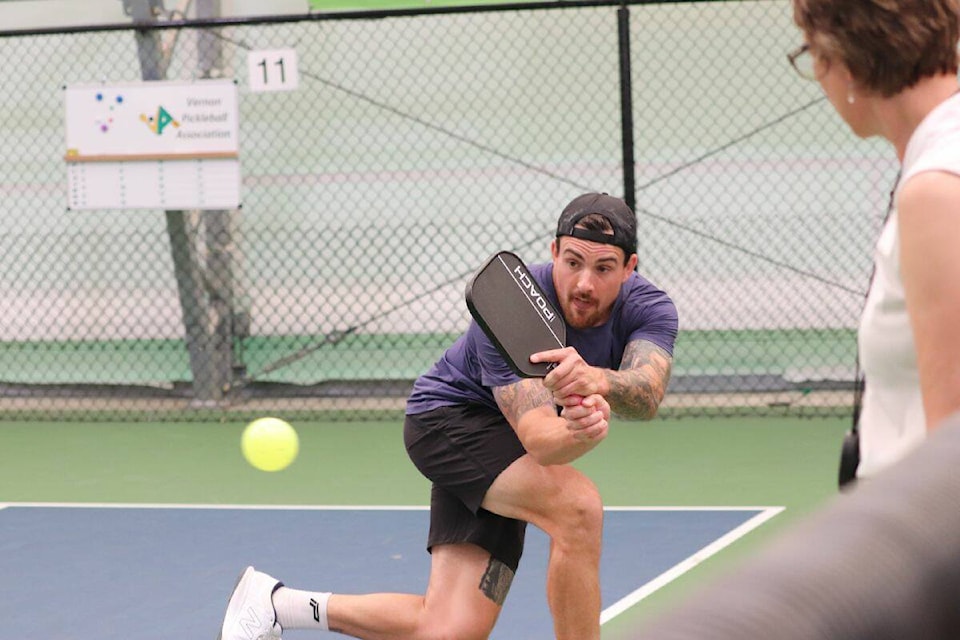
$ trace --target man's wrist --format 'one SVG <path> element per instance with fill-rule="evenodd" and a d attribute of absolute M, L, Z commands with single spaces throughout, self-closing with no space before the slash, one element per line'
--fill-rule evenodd
<path fill-rule="evenodd" d="M 612 376 L 614 375 L 614 371 L 609 369 L 600 369 L 600 380 L 598 394 L 602 396 L 609 401 L 609 396 L 614 386 Z"/>

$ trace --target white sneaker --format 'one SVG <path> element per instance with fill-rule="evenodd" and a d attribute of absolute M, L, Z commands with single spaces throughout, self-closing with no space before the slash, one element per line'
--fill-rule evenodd
<path fill-rule="evenodd" d="M 249 566 L 241 574 L 229 599 L 223 624 L 217 640 L 271 640 L 281 638 L 282 629 L 276 618 L 276 614 L 272 601 L 272 594 L 283 585 L 276 579 Z"/>

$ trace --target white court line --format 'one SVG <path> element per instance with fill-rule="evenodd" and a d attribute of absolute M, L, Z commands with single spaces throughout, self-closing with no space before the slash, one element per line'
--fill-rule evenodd
<path fill-rule="evenodd" d="M 429 510 L 429 506 L 423 506 L 403 505 L 399 506 L 383 505 L 303 505 L 211 504 L 189 503 L 71 503 L 56 502 L 10 502 L 0 504 L 0 509 L 7 507 L 48 508 L 56 508 L 141 509 L 163 509 L 260 510 L 350 510 L 362 511 L 383 510 L 408 511 L 424 511 Z"/>
<path fill-rule="evenodd" d="M 669 569 L 636 590 L 605 609 L 601 613 L 601 625 L 616 617 L 654 592 L 685 573 L 767 521 L 783 511 L 785 507 L 765 507 L 763 511 Z M 683 508 L 678 507 L 664 508 L 664 510 L 678 510 Z M 733 510 L 737 508 L 730 507 L 725 509 Z M 708 510 L 711 508 L 705 507 L 701 510 Z M 723 510 L 726 508 L 716 508 L 716 510 Z M 699 510 L 697 507 L 689 510 Z M 743 510 L 749 509 L 744 506 Z"/>
<path fill-rule="evenodd" d="M 603 511 L 758 511 L 775 510 L 774 515 L 783 511 L 786 507 L 774 506 L 757 506 L 752 506 L 605 506 Z"/>

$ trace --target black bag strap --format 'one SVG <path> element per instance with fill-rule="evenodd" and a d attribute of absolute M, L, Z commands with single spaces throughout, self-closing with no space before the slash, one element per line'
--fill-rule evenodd
<path fill-rule="evenodd" d="M 859 361 L 859 353 L 857 356 L 855 373 L 851 431 L 856 435 L 859 431 L 859 420 L 862 409 L 863 397 L 866 382 L 865 377 L 860 368 Z"/>

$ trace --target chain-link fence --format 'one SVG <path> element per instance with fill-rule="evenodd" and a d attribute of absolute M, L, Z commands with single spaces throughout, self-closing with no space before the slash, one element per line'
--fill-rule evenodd
<path fill-rule="evenodd" d="M 400 411 L 413 379 L 427 368 L 470 320 L 462 298 L 466 279 L 491 253 L 509 248 L 531 262 L 547 259 L 558 212 L 575 194 L 596 189 L 635 199 L 640 223 L 640 270 L 676 300 L 681 319 L 667 409 L 709 413 L 764 412 L 835 416 L 847 411 L 855 359 L 854 331 L 869 271 L 870 250 L 896 168 L 887 148 L 853 138 L 814 85 L 794 75 L 784 55 L 800 41 L 787 2 L 600 3 L 371 14 L 315 14 L 296 18 L 162 23 L 149 30 L 115 26 L 55 33 L 7 34 L 1 38 L 4 95 L 0 99 L 0 416 L 10 417 L 191 419 L 264 414 L 365 418 Z M 235 78 L 238 85 L 242 208 L 232 211 L 68 210 L 63 87 L 78 83 L 210 78 Z M 299 79 L 294 91 L 253 92 L 248 71 L 258 55 L 275 49 L 296 51 Z"/>

